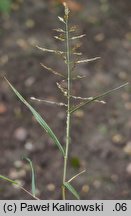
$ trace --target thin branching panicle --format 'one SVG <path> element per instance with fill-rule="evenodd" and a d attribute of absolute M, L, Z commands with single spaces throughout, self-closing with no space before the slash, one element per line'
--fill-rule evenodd
<path fill-rule="evenodd" d="M 76 41 L 86 36 L 84 34 L 79 35 L 76 33 L 77 27 L 75 26 L 70 26 L 69 19 L 70 12 L 68 8 L 66 3 L 63 3 L 64 7 L 64 17 L 57 16 L 62 25 L 62 29 L 61 27 L 54 30 L 57 35 L 54 36 L 54 38 L 64 44 L 66 50 L 59 50 L 44 48 L 40 46 L 36 46 L 40 51 L 45 52 L 52 54 L 58 55 L 63 61 L 66 67 L 66 71 L 58 72 L 51 67 L 47 66 L 43 63 L 40 65 L 46 70 L 54 75 L 58 76 L 63 80 L 57 80 L 56 84 L 61 93 L 64 95 L 66 102 L 56 101 L 49 100 L 44 97 L 44 99 L 34 98 L 36 97 L 31 97 L 32 101 L 42 102 L 51 105 L 56 105 L 64 108 L 66 113 L 66 143 L 62 144 L 47 123 L 42 117 L 24 98 L 7 79 L 8 78 L 4 77 L 6 81 L 10 87 L 16 95 L 21 101 L 31 112 L 34 117 L 38 123 L 44 130 L 53 141 L 54 144 L 59 150 L 63 159 L 63 178 L 61 186 L 62 186 L 62 198 L 63 200 L 67 199 L 67 191 L 69 191 L 73 194 L 76 199 L 81 199 L 78 193 L 72 185 L 72 181 L 85 172 L 87 171 L 84 170 L 67 179 L 68 164 L 69 158 L 70 147 L 71 119 L 73 113 L 79 109 L 84 107 L 84 106 L 94 102 L 105 104 L 106 102 L 101 99 L 111 93 L 127 85 L 128 83 L 123 84 L 113 89 L 106 91 L 100 95 L 88 97 L 84 97 L 73 95 L 72 91 L 73 85 L 73 81 L 77 79 L 81 79 L 87 77 L 76 73 L 76 69 L 79 64 L 88 63 L 95 61 L 100 59 L 100 57 L 86 58 L 88 59 L 82 57 L 82 53 L 79 50 L 81 43 Z M 0 175 L 0 178 L 11 183 L 16 185 L 29 195 L 36 199 L 40 199 L 36 197 L 36 182 L 34 169 L 32 161 L 26 157 L 26 159 L 30 164 L 32 179 L 31 188 L 31 192 L 28 191 L 20 185 L 17 182 L 2 175 Z"/>

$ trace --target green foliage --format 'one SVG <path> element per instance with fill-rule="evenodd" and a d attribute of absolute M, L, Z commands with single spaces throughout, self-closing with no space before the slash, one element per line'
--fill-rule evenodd
<path fill-rule="evenodd" d="M 80 39 L 85 36 L 84 34 L 80 35 L 74 35 L 76 31 L 76 27 L 70 27 L 69 22 L 69 14 L 70 12 L 65 2 L 64 4 L 65 12 L 64 17 L 57 17 L 63 26 L 62 28 L 54 29 L 59 35 L 54 36 L 58 41 L 65 43 L 65 50 L 56 50 L 44 48 L 37 46 L 37 48 L 44 52 L 52 53 L 60 56 L 64 62 L 66 66 L 66 73 L 62 74 L 49 67 L 44 64 L 41 65 L 52 74 L 62 77 L 61 81 L 57 82 L 57 86 L 63 95 L 66 99 L 66 103 L 61 102 L 57 102 L 45 100 L 41 100 L 42 101 L 53 105 L 57 105 L 66 107 L 66 141 L 64 149 L 56 136 L 52 130 L 41 116 L 23 97 L 15 88 L 5 77 L 5 79 L 18 98 L 21 100 L 32 113 L 36 120 L 47 133 L 54 143 L 59 149 L 64 159 L 63 170 L 62 194 L 62 198 L 66 200 L 66 190 L 69 190 L 73 194 L 75 198 L 80 199 L 79 195 L 70 182 L 80 175 L 85 172 L 85 170 L 75 175 L 69 180 L 67 182 L 67 177 L 69 154 L 70 153 L 69 149 L 70 145 L 71 119 L 73 113 L 79 109 L 85 107 L 83 106 L 88 105 L 93 102 L 97 102 L 105 104 L 105 102 L 98 99 L 106 96 L 111 93 L 127 85 L 129 83 L 126 83 L 118 87 L 105 92 L 99 95 L 93 97 L 83 98 L 79 96 L 72 95 L 72 88 L 74 79 L 78 79 L 85 78 L 77 74 L 75 70 L 78 64 L 91 62 L 100 58 L 101 57 L 95 57 L 88 59 L 81 59 L 82 53 L 76 51 L 79 47 L 79 43 L 72 43 L 72 41 Z M 32 163 L 32 161 L 28 158 L 25 159 L 29 162 L 31 168 L 32 178 L 32 194 L 21 186 L 19 187 L 34 198 L 39 199 L 35 195 L 36 188 L 35 184 L 35 180 L 34 169 Z M 79 159 L 75 157 L 72 161 L 72 165 L 77 168 L 80 166 Z M 17 184 L 16 182 L 1 175 L 0 178 L 12 183 Z M 66 87 L 62 86 L 63 81 L 67 83 Z M 76 103 L 75 104 L 73 100 L 77 100 L 82 102 Z M 40 100 L 33 97 L 31 98 L 34 100 L 40 101 Z"/>
<path fill-rule="evenodd" d="M 6 177 L 2 175 L 0 175 L 0 178 L 4 180 L 9 182 L 10 183 L 17 185 L 19 184 L 15 181 Z"/>
<path fill-rule="evenodd" d="M 34 168 L 32 162 L 29 158 L 25 157 L 24 159 L 28 161 L 31 169 L 32 185 L 31 183 L 32 187 L 32 195 L 35 196 L 36 194 L 36 188 L 35 179 L 35 175 Z"/>
<path fill-rule="evenodd" d="M 11 0 L 0 0 L 0 12 L 5 13 L 9 13 L 11 8 Z"/>
<path fill-rule="evenodd" d="M 68 182 L 64 182 L 64 186 L 75 196 L 78 200 L 80 199 L 79 195 L 72 185 Z"/>
<path fill-rule="evenodd" d="M 9 178 L 2 175 L 0 175 L 0 179 L 1 179 L 10 183 L 14 184 L 15 185 L 25 192 L 32 197 L 37 200 L 40 200 L 38 198 L 28 191 L 21 185 L 16 181 L 13 180 Z"/>
<path fill-rule="evenodd" d="M 34 116 L 37 121 L 53 140 L 54 142 L 58 147 L 62 154 L 63 156 L 64 154 L 64 150 L 57 138 L 56 136 L 48 125 L 40 115 L 39 113 L 35 111 L 35 110 L 22 96 L 11 84 L 6 78 L 5 79 L 8 83 L 14 92 L 17 96 L 30 110 Z"/>

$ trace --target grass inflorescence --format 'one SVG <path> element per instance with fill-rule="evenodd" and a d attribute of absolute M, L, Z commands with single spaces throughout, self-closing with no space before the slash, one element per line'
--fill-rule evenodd
<path fill-rule="evenodd" d="M 94 97 L 90 97 L 84 98 L 72 94 L 72 85 L 74 79 L 82 79 L 83 77 L 75 73 L 75 70 L 78 64 L 91 62 L 101 58 L 99 57 L 95 57 L 88 59 L 82 59 L 82 53 L 77 51 L 77 48 L 79 48 L 79 43 L 72 43 L 72 41 L 81 39 L 81 38 L 85 37 L 85 34 L 80 35 L 76 35 L 76 27 L 70 26 L 69 22 L 69 18 L 70 12 L 68 7 L 66 3 L 64 3 L 64 17 L 57 17 L 62 24 L 63 28 L 53 29 L 59 34 L 55 36 L 55 40 L 59 40 L 63 43 L 65 43 L 65 50 L 55 50 L 41 47 L 37 45 L 36 47 L 40 50 L 44 52 L 52 53 L 60 56 L 65 64 L 67 69 L 64 74 L 61 73 L 42 63 L 41 66 L 47 70 L 54 75 L 61 77 L 63 79 L 57 83 L 57 87 L 62 93 L 66 99 L 66 103 L 62 102 L 51 101 L 44 99 L 43 100 L 33 97 L 31 97 L 32 100 L 41 101 L 51 104 L 65 107 L 66 117 L 66 141 L 65 146 L 61 144 L 59 140 L 55 134 L 47 123 L 41 116 L 23 97 L 7 79 L 5 76 L 6 81 L 9 85 L 16 95 L 25 105 L 32 113 L 36 120 L 40 125 L 46 132 L 50 137 L 58 148 L 63 158 L 63 170 L 62 193 L 62 198 L 64 201 L 67 197 L 66 194 L 68 190 L 73 194 L 76 199 L 80 199 L 79 193 L 76 190 L 72 185 L 72 181 L 79 176 L 87 170 L 84 170 L 72 177 L 68 181 L 67 176 L 67 171 L 70 148 L 70 144 L 71 120 L 72 114 L 79 109 L 93 102 L 102 103 L 102 104 L 106 103 L 100 99 L 111 93 L 127 85 L 127 83 L 121 85 L 113 89 L 106 91 L 103 93 Z M 30 165 L 32 178 L 32 188 L 31 192 L 28 191 L 20 185 L 17 182 L 2 175 L 0 175 L 0 178 L 18 186 L 24 191 L 30 195 L 35 199 L 39 199 L 36 197 L 35 178 L 35 174 L 32 161 L 28 158 L 25 158 Z M 67 87 L 62 87 L 62 82 L 67 82 Z M 76 101 L 78 98 L 78 104 L 72 102 L 73 98 Z"/>

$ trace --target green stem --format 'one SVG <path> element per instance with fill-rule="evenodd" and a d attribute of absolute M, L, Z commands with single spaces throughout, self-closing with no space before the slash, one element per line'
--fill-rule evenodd
<path fill-rule="evenodd" d="M 64 163 L 63 178 L 63 183 L 62 192 L 63 200 L 67 199 L 66 198 L 66 190 L 64 184 L 66 182 L 67 168 L 68 156 L 70 140 L 70 124 L 71 120 L 70 107 L 70 103 L 71 87 L 71 77 L 70 60 L 70 53 L 69 36 L 69 32 L 68 21 L 68 17 L 67 15 L 66 24 L 66 43 L 67 59 L 67 65 L 68 81 L 67 100 L 68 100 L 67 102 L 68 106 L 67 109 L 67 113 L 66 130 L 66 147 L 64 159 Z"/>

